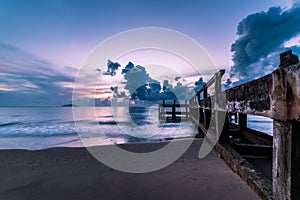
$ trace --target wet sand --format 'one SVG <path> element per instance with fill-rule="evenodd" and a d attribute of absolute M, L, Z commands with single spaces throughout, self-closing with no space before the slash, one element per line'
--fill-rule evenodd
<path fill-rule="evenodd" d="M 55 199 L 59 200 L 94 199 L 118 199 L 122 200 L 127 199 L 174 199 L 178 200 L 185 199 L 225 199 L 232 200 L 236 199 L 251 200 L 260 199 L 237 175 L 233 173 L 229 167 L 218 155 L 216 151 L 211 152 L 208 156 L 201 160 L 197 156 L 202 139 L 197 139 L 183 156 L 169 166 L 160 170 L 153 172 L 141 174 L 136 174 L 126 173 L 114 170 L 104 165 L 97 160 L 84 148 L 56 148 L 38 151 L 16 150 L 0 150 L 0 199 L 7 200 L 12 200 L 27 199 L 34 200 Z M 157 149 L 164 145 L 164 143 L 142 143 L 138 144 L 129 144 L 123 145 L 123 148 L 138 152 L 146 152 L 152 149 Z"/>

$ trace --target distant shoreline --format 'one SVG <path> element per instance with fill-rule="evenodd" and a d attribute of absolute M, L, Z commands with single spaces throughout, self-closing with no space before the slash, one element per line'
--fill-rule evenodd
<path fill-rule="evenodd" d="M 60 107 L 80 107 L 78 105 L 70 104 L 65 104 Z"/>

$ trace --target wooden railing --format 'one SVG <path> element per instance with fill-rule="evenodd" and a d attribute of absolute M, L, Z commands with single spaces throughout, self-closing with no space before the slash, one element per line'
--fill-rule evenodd
<path fill-rule="evenodd" d="M 271 147 L 272 157 L 272 196 L 265 194 L 259 196 L 269 199 L 300 199 L 300 64 L 297 56 L 292 54 L 292 51 L 288 51 L 280 55 L 280 67 L 270 74 L 261 78 L 225 91 L 221 91 L 221 79 L 224 73 L 224 69 L 217 72 L 207 84 L 189 101 L 190 107 L 190 117 L 193 122 L 198 125 L 200 134 L 207 135 L 208 131 L 214 131 L 219 138 L 218 146 L 220 151 L 226 156 L 222 148 L 222 146 L 232 143 L 231 139 L 237 135 L 248 141 L 247 147 L 258 148 L 262 153 Z M 273 119 L 273 137 L 261 133 L 257 131 L 252 131 L 247 128 L 247 114 L 262 116 Z M 234 126 L 230 121 L 232 116 L 238 119 L 238 125 Z M 209 94 L 207 89 L 213 89 L 215 94 Z M 257 185 L 252 187 L 260 187 Z M 252 180 L 246 180 L 251 182 Z M 262 185 L 261 187 L 267 187 Z"/>

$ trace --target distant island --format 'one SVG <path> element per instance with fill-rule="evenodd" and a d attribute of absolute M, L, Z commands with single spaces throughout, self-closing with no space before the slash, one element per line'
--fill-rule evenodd
<path fill-rule="evenodd" d="M 61 107 L 78 107 L 78 105 L 68 104 L 64 104 L 66 105 L 62 105 Z"/>

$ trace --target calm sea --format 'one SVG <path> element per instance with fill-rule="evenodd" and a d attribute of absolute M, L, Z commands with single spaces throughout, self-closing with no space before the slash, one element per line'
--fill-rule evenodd
<path fill-rule="evenodd" d="M 146 108 L 142 107 L 137 107 L 130 110 L 125 107 L 119 107 L 112 109 L 109 107 L 95 107 L 97 108 L 82 107 L 76 108 L 80 115 L 74 121 L 72 108 L 68 107 L 0 107 L 0 149 L 31 149 L 29 150 L 44 149 L 54 147 L 82 147 L 84 142 L 85 145 L 102 145 L 119 143 L 157 141 L 167 138 L 175 138 L 195 136 L 197 131 L 194 125 L 189 121 L 178 123 L 160 123 L 157 118 L 158 112 L 157 106 L 151 106 Z M 272 121 L 268 119 L 250 116 L 248 120 L 249 127 L 271 134 L 272 134 Z"/>

